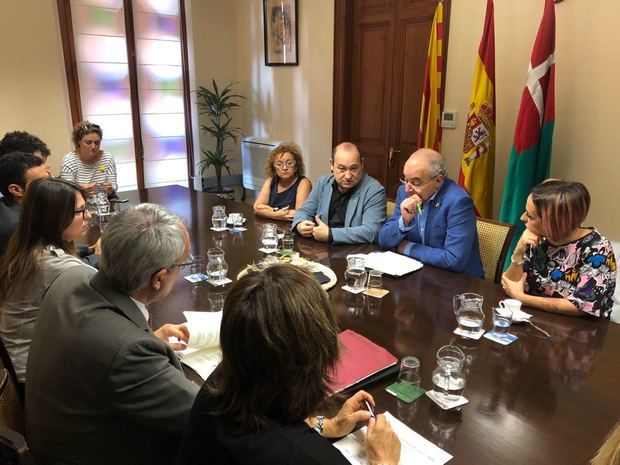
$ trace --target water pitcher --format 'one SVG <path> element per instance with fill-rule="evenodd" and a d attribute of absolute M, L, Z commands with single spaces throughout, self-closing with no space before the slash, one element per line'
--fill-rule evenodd
<path fill-rule="evenodd" d="M 454 296 L 453 301 L 453 305 L 456 318 L 460 330 L 466 333 L 474 334 L 479 332 L 482 328 L 484 320 L 484 314 L 482 310 L 483 298 L 482 296 L 474 293 L 465 293 Z"/>

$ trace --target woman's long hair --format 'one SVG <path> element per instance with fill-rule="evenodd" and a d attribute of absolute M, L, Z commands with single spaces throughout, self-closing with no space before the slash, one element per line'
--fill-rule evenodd
<path fill-rule="evenodd" d="M 36 179 L 28 185 L 20 211 L 19 222 L 0 261 L 0 304 L 10 299 L 21 289 L 27 286 L 40 269 L 39 260 L 42 250 L 49 245 L 62 249 L 66 252 L 75 254 L 73 243 L 65 241 L 62 237 L 62 233 L 73 222 L 75 215 L 76 194 L 80 194 L 86 199 L 87 195 L 80 187 L 73 183 L 54 178 Z"/>
<path fill-rule="evenodd" d="M 269 422 L 287 424 L 305 420 L 328 395 L 327 372 L 338 360 L 338 327 L 326 293 L 309 273 L 290 265 L 273 265 L 260 272 L 252 272 L 240 279 L 228 294 L 224 306 L 220 337 L 223 360 L 205 385 L 206 390 L 219 399 L 218 407 L 210 413 L 227 417 L 243 427 L 253 429 Z"/>

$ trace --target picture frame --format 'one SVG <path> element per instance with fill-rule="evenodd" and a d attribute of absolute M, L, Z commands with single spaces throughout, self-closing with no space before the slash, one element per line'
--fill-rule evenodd
<path fill-rule="evenodd" d="M 263 19 L 264 41 L 265 66 L 295 66 L 299 65 L 298 56 L 298 0 L 263 0 Z"/>

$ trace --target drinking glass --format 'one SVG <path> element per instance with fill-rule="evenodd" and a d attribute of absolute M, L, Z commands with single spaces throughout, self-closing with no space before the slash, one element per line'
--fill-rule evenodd
<path fill-rule="evenodd" d="M 367 289 L 369 295 L 373 295 L 373 292 L 380 291 L 383 287 L 382 272 L 377 270 L 370 270 L 368 273 Z"/>
<path fill-rule="evenodd" d="M 412 356 L 406 356 L 401 360 L 398 377 L 398 382 L 408 383 L 407 384 L 412 387 L 420 387 L 420 381 L 419 370 L 420 362 L 416 357 Z"/>
<path fill-rule="evenodd" d="M 493 333 L 497 335 L 502 336 L 506 335 L 509 333 L 512 320 L 512 316 L 513 312 L 509 307 L 504 307 L 500 306 L 493 309 Z"/>
<path fill-rule="evenodd" d="M 233 230 L 237 230 L 243 226 L 245 218 L 244 217 L 243 213 L 235 213 L 232 219 L 233 225 Z"/>
<path fill-rule="evenodd" d="M 263 249 L 268 252 L 276 252 L 278 244 L 277 227 L 275 224 L 265 224 L 263 227 L 263 232 L 261 238 Z"/>
<path fill-rule="evenodd" d="M 282 249 L 285 253 L 286 252 L 292 253 L 294 249 L 294 238 L 292 232 L 288 230 L 284 232 L 282 239 Z"/>

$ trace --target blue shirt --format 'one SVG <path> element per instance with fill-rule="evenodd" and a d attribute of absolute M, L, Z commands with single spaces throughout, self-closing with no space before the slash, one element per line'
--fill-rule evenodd
<path fill-rule="evenodd" d="M 422 213 L 417 215 L 410 226 L 405 226 L 402 215 L 399 219 L 399 228 L 402 233 L 405 233 L 409 231 L 415 226 L 417 225 L 422 239 L 422 244 L 426 245 L 425 244 L 425 233 L 426 222 L 428 215 L 428 207 L 430 203 L 434 199 L 438 192 L 437 190 L 426 202 L 422 203 Z M 411 250 L 416 244 L 411 242 L 405 246 L 404 251 L 403 249 L 404 254 L 409 255 Z"/>

